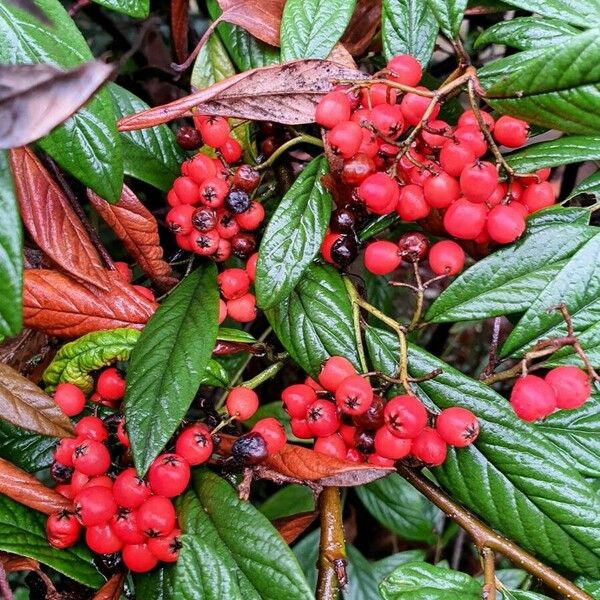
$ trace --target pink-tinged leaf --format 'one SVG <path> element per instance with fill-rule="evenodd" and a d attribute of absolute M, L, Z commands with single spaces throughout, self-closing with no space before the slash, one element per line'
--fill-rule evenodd
<path fill-rule="evenodd" d="M 255 37 L 272 46 L 279 46 L 280 26 L 285 0 L 217 0 L 222 11 L 221 20 L 240 26 Z"/>

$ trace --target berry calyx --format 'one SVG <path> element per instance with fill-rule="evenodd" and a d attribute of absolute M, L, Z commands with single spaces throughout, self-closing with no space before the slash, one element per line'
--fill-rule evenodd
<path fill-rule="evenodd" d="M 359 375 L 351 375 L 342 381 L 336 389 L 335 394 L 336 402 L 340 410 L 344 413 L 352 415 L 360 415 L 367 411 L 371 404 L 373 399 L 373 391 L 371 386 L 367 379 Z"/>
<path fill-rule="evenodd" d="M 332 402 L 323 399 L 319 399 L 308 406 L 306 420 L 309 428 L 314 437 L 324 437 L 332 434 L 336 432 L 340 425 L 336 407 Z"/>

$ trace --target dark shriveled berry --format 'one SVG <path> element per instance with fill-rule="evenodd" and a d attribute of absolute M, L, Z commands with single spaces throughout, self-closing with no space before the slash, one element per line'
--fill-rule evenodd
<path fill-rule="evenodd" d="M 232 188 L 225 200 L 225 205 L 228 210 L 235 214 L 239 214 L 247 211 L 250 206 L 251 201 L 247 192 L 240 189 Z"/>
<path fill-rule="evenodd" d="M 192 224 L 195 229 L 199 231 L 207 231 L 213 229 L 217 223 L 217 214 L 215 210 L 207 207 L 202 207 L 195 211 L 192 216 Z"/>
<path fill-rule="evenodd" d="M 357 221 L 357 217 L 355 212 L 347 208 L 338 208 L 331 214 L 330 227 L 331 231 L 338 233 L 354 233 Z"/>
<path fill-rule="evenodd" d="M 351 264 L 354 261 L 358 254 L 358 244 L 354 235 L 342 235 L 339 239 L 335 241 L 331 249 L 331 257 L 334 262 L 341 267 L 344 268 Z"/>
<path fill-rule="evenodd" d="M 423 233 L 417 232 L 409 232 L 404 234 L 399 238 L 398 242 L 401 258 L 407 261 L 414 262 L 418 262 L 423 259 L 427 255 L 429 244 L 427 237 Z"/>
<path fill-rule="evenodd" d="M 355 415 L 353 419 L 354 424 L 358 427 L 374 430 L 378 429 L 384 425 L 384 409 L 385 405 L 383 399 L 377 396 L 374 396 L 372 402 L 367 411 L 359 415 Z"/>
<path fill-rule="evenodd" d="M 355 437 L 355 443 L 358 451 L 366 454 L 374 452 L 374 435 L 372 431 L 362 429 L 364 430 L 357 430 Z"/>
<path fill-rule="evenodd" d="M 240 258 L 245 258 L 249 256 L 254 252 L 256 245 L 256 239 L 252 234 L 246 233 L 239 233 L 233 237 L 231 241 L 233 254 Z"/>
<path fill-rule="evenodd" d="M 239 437 L 233 444 L 231 449 L 232 455 L 235 460 L 245 465 L 255 465 L 265 460 L 268 455 L 266 442 L 261 434 L 256 432 L 250 432 Z"/>
<path fill-rule="evenodd" d="M 252 192 L 258 187 L 260 180 L 260 173 L 249 165 L 243 164 L 238 168 L 233 176 L 232 183 L 233 187 L 240 189 L 246 192 Z"/>
<path fill-rule="evenodd" d="M 176 137 L 176 141 L 181 148 L 185 150 L 194 150 L 198 148 L 202 145 L 202 139 L 199 132 L 194 127 L 188 126 L 183 126 L 178 131 Z"/>
<path fill-rule="evenodd" d="M 73 469 L 63 464 L 58 462 L 54 462 L 51 467 L 50 473 L 52 478 L 58 483 L 69 483 L 71 479 L 73 473 Z"/>

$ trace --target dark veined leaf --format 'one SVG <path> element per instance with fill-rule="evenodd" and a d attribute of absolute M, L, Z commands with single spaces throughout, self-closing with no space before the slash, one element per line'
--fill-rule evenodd
<path fill-rule="evenodd" d="M 522 50 L 526 50 L 559 44 L 581 31 L 561 20 L 548 18 L 526 17 L 518 17 L 513 19 L 497 23 L 485 30 L 475 41 L 475 48 L 480 48 L 489 44 L 501 44 Z"/>
<path fill-rule="evenodd" d="M 481 432 L 476 443 L 464 449 L 450 449 L 444 465 L 433 470 L 434 475 L 456 500 L 480 516 L 493 527 L 546 560 L 576 573 L 598 576 L 600 572 L 598 533 L 600 529 L 600 498 L 566 458 L 564 454 L 531 425 L 517 418 L 506 400 L 488 387 L 466 376 L 417 347 L 409 348 L 409 372 L 414 377 L 421 377 L 440 367 L 444 372 L 433 379 L 419 383 L 415 391 L 429 407 L 441 409 L 456 405 L 467 408 L 477 415 L 481 425 Z M 390 374 L 396 371 L 399 359 L 397 338 L 386 330 L 368 328 L 366 340 L 374 367 Z"/>
<path fill-rule="evenodd" d="M 67 382 L 75 384 L 86 393 L 90 393 L 95 385 L 91 373 L 116 361 L 125 361 L 129 359 L 132 350 L 140 337 L 140 331 L 127 328 L 116 329 L 92 332 L 62 346 L 44 372 L 43 379 L 47 392 L 51 393 L 59 383 Z"/>
<path fill-rule="evenodd" d="M 142 475 L 172 435 L 185 415 L 201 382 L 217 337 L 218 300 L 219 296 L 216 281 L 216 267 L 212 263 L 207 263 L 185 278 L 171 293 L 147 324 L 131 354 L 125 399 L 125 412 L 134 460 L 138 471 Z"/>
<path fill-rule="evenodd" d="M 359 362 L 352 322 L 352 307 L 342 277 L 336 269 L 330 266 L 312 264 L 308 268 L 292 293 L 279 305 L 266 311 L 267 317 L 279 339 L 295 361 L 313 377 L 318 373 L 322 362 L 332 355 L 345 356 L 358 367 Z"/>
<path fill-rule="evenodd" d="M 398 54 L 410 54 L 419 60 L 422 65 L 426 66 L 430 60 L 438 30 L 438 26 L 426 0 L 383 0 L 382 17 L 382 31 L 383 53 L 387 60 Z"/>
<path fill-rule="evenodd" d="M 148 17 L 149 11 L 149 0 L 95 0 L 93 1 L 107 8 L 134 18 L 142 19 Z"/>
<path fill-rule="evenodd" d="M 356 4 L 356 0 L 287 0 L 284 7 L 280 33 L 281 55 L 283 60 L 291 60 L 303 58 L 326 58 L 343 34 L 350 21 Z"/>
<path fill-rule="evenodd" d="M 82 544 L 63 550 L 54 549 L 48 544 L 45 532 L 46 516 L 12 500 L 0 494 L 0 550 L 35 559 L 72 579 L 92 588 L 97 588 L 104 582 L 103 578 L 94 566 L 91 553 Z"/>
<path fill-rule="evenodd" d="M 399 475 L 393 474 L 386 477 L 357 488 L 356 491 L 362 503 L 376 520 L 403 539 L 422 542 L 433 545 L 438 537 L 436 533 L 436 521 L 441 515 L 440 511 Z"/>
<path fill-rule="evenodd" d="M 49 154 L 66 170 L 100 195 L 110 201 L 116 200 L 120 195 L 123 179 L 122 149 L 116 128 L 116 117 L 106 90 L 102 90 L 86 106 L 40 141 L 42 148 Z M 64 9 L 57 0 L 38 0 L 38 5 L 55 25 L 54 27 L 40 27 L 35 17 L 7 3 L 0 4 L 0 36 L 4 41 L 0 48 L 0 62 L 7 64 L 48 63 L 67 68 L 77 67 L 93 58 L 82 35 Z"/>
<path fill-rule="evenodd" d="M 307 268 L 318 254 L 330 218 L 332 203 L 331 196 L 322 182 L 322 178 L 328 171 L 328 161 L 323 155 L 314 159 L 303 171 L 281 201 L 269 222 L 260 247 L 255 284 L 258 305 L 264 309 L 271 308 L 286 299 L 295 287 Z"/>
<path fill-rule="evenodd" d="M 259 508 L 260 512 L 270 520 L 278 519 L 305 512 L 310 512 L 315 510 L 315 501 L 313 492 L 306 486 L 295 484 L 292 484 L 282 487 L 276 492 L 264 501 Z"/>
<path fill-rule="evenodd" d="M 124 170 L 126 174 L 150 184 L 163 191 L 168 191 L 174 180 L 180 173 L 180 165 L 185 158 L 185 154 L 177 144 L 173 133 L 166 124 L 150 128 L 120 133 L 123 149 L 123 156 Z M 129 91 L 117 84 L 112 83 L 106 86 L 114 105 L 115 113 L 117 118 L 150 108 L 147 104 Z"/>
<path fill-rule="evenodd" d="M 305 600 L 311 597 L 311 591 L 292 552 L 265 516 L 250 504 L 239 499 L 236 492 L 229 484 L 212 472 L 205 470 L 193 473 L 192 488 L 176 500 L 178 517 L 183 533 L 181 540 L 183 545 L 176 563 L 137 578 L 136 587 L 137 596 L 150 600 L 159 600 L 202 598 L 208 600 L 281 600 Z"/>
<path fill-rule="evenodd" d="M 2 268 L 0 270 L 0 336 L 14 336 L 22 329 L 23 322 L 22 313 L 23 263 L 22 255 L 23 239 L 21 221 L 19 215 L 18 204 L 11 172 L 9 166 L 8 157 L 6 151 L 0 151 L 0 252 Z"/>
<path fill-rule="evenodd" d="M 581 194 L 592 195 L 596 201 L 600 198 L 600 171 L 598 171 L 577 184 L 567 199 L 570 199 Z"/>
<path fill-rule="evenodd" d="M 10 461 L 21 469 L 31 473 L 50 467 L 54 459 L 53 454 L 58 438 L 38 434 L 12 425 L 6 421 L 0 419 L 0 458 Z"/>
<path fill-rule="evenodd" d="M 451 39 L 458 37 L 460 27 L 467 4 L 467 0 L 427 0 L 431 10 L 434 14 L 443 33 Z"/>
<path fill-rule="evenodd" d="M 595 0 L 508 0 L 507 4 L 521 8 L 529 12 L 533 12 L 546 17 L 550 17 L 578 26 L 586 28 L 593 26 L 600 23 L 600 18 Z"/>
<path fill-rule="evenodd" d="M 572 224 L 589 225 L 591 213 L 589 209 L 585 208 L 571 207 L 566 208 L 560 205 L 554 205 L 530 215 L 527 219 L 527 232 L 531 233 L 536 230 L 550 225 L 567 224 Z"/>

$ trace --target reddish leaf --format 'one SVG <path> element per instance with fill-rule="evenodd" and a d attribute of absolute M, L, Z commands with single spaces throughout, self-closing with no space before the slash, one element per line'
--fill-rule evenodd
<path fill-rule="evenodd" d="M 0 561 L 6 572 L 9 573 L 28 570 L 39 571 L 39 564 L 36 560 L 29 558 L 2 552 L 0 555 Z"/>
<path fill-rule="evenodd" d="M 280 46 L 280 24 L 285 0 L 218 0 L 218 4 L 223 12 L 220 19 L 227 22 L 240 26 L 257 38 L 273 46 Z"/>
<path fill-rule="evenodd" d="M 374 37 L 381 20 L 382 4 L 381 0 L 357 0 L 356 7 L 351 20 L 341 40 L 341 42 L 350 53 L 355 56 L 363 54 L 370 44 Z"/>
<path fill-rule="evenodd" d="M 57 271 L 32 269 L 25 271 L 23 308 L 25 324 L 30 327 L 41 330 L 50 335 L 62 337 L 77 337 L 93 331 L 123 327 L 142 329 L 157 307 L 155 303 L 142 296 L 130 285 L 123 282 L 116 273 L 112 272 L 112 286 L 105 294 L 77 282 L 66 275 Z"/>
<path fill-rule="evenodd" d="M 179 62 L 183 63 L 186 59 L 188 55 L 188 27 L 189 5 L 189 0 L 171 0 L 171 8 L 170 12 L 171 24 L 171 33 L 172 43 L 176 58 Z"/>
<path fill-rule="evenodd" d="M 110 578 L 96 593 L 91 600 L 120 600 L 123 588 L 125 573 L 117 573 Z"/>
<path fill-rule="evenodd" d="M 274 520 L 273 524 L 287 544 L 292 544 L 313 522 L 317 515 L 317 511 L 312 512 L 302 513 Z"/>
<path fill-rule="evenodd" d="M 163 259 L 163 252 L 160 242 L 157 223 L 154 217 L 127 186 L 123 186 L 123 190 L 120 200 L 115 204 L 110 204 L 88 189 L 88 198 L 95 208 L 120 239 L 129 253 L 153 282 L 162 289 L 170 289 L 178 280 L 173 276 L 171 268 Z"/>
<path fill-rule="evenodd" d="M 77 278 L 98 286 L 105 290 L 111 286 L 100 257 L 80 220 L 62 191 L 31 150 L 26 147 L 10 150 L 10 158 L 22 219 L 31 236 L 43 252 L 63 269 Z"/>
<path fill-rule="evenodd" d="M 0 493 L 5 495 L 17 502 L 43 513 L 48 514 L 70 507 L 71 503 L 68 499 L 41 483 L 38 479 L 17 467 L 4 459 L 0 459 Z"/>
<path fill-rule="evenodd" d="M 316 104 L 322 96 L 331 90 L 336 80 L 359 80 L 366 77 L 363 73 L 330 61 L 309 59 L 259 68 L 236 75 L 176 101 L 123 118 L 119 122 L 120 131 L 142 129 L 171 121 L 188 113 L 193 108 L 204 114 L 219 115 L 254 120 L 265 120 L 288 124 L 313 123 Z"/>

